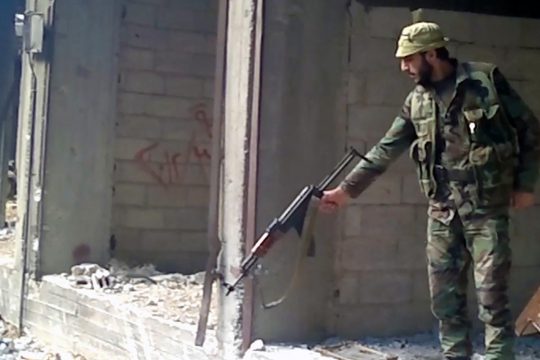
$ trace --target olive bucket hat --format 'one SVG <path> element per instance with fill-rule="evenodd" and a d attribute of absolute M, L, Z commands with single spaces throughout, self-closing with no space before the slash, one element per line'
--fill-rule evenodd
<path fill-rule="evenodd" d="M 397 48 L 395 56 L 401 58 L 420 52 L 438 48 L 446 46 L 449 40 L 443 33 L 438 24 L 431 22 L 418 22 L 404 27 L 398 40 Z"/>

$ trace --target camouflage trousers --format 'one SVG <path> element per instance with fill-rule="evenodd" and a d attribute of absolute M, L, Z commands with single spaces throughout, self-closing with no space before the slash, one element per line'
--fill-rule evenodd
<path fill-rule="evenodd" d="M 508 280 L 511 263 L 511 251 L 509 245 L 509 222 L 508 215 L 484 216 L 479 219 L 461 221 L 457 213 L 449 226 L 429 217 L 428 224 L 428 241 L 427 248 L 428 270 L 432 312 L 439 321 L 441 346 L 445 357 L 449 359 L 469 359 L 472 355 L 472 346 L 470 337 L 471 323 L 468 317 L 467 302 L 468 273 L 472 265 L 479 317 L 485 327 L 485 360 L 513 360 L 514 331 L 507 293 Z"/>

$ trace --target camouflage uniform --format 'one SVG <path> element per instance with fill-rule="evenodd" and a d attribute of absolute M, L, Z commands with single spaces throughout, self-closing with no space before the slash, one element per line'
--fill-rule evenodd
<path fill-rule="evenodd" d="M 435 90 L 418 85 L 407 97 L 401 111 L 386 134 L 366 155 L 372 162 L 361 161 L 340 185 L 351 197 L 358 197 L 407 147 L 416 166 L 421 191 L 428 197 L 428 232 L 427 253 L 429 282 L 433 313 L 440 323 L 440 338 L 444 356 L 449 359 L 470 359 L 472 348 L 469 336 L 470 328 L 466 306 L 467 272 L 472 262 L 480 319 L 485 323 L 486 360 L 501 359 L 513 359 L 513 327 L 507 294 L 508 279 L 511 262 L 511 250 L 509 244 L 509 210 L 512 191 L 533 192 L 538 175 L 540 130 L 538 121 L 494 65 L 483 63 L 455 63 L 456 70 L 450 98 L 446 104 Z"/>

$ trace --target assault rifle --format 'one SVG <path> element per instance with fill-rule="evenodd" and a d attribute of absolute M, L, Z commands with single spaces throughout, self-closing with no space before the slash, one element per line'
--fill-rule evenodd
<path fill-rule="evenodd" d="M 305 218 L 311 201 L 313 197 L 322 198 L 324 192 L 328 187 L 349 164 L 355 157 L 359 157 L 369 162 L 372 162 L 363 156 L 358 151 L 351 147 L 349 151 L 339 163 L 335 167 L 330 174 L 325 177 L 318 186 L 309 185 L 304 187 L 296 197 L 282 213 L 279 217 L 274 219 L 268 226 L 265 231 L 260 237 L 251 250 L 249 255 L 241 264 L 240 274 L 232 284 L 222 283 L 227 290 L 226 295 L 229 295 L 237 286 L 252 270 L 260 258 L 264 256 L 273 244 L 293 228 L 301 235 L 303 231 Z"/>

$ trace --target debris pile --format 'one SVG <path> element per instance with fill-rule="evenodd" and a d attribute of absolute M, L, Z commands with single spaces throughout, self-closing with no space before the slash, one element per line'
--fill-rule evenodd
<path fill-rule="evenodd" d="M 105 268 L 95 264 L 80 264 L 72 267 L 70 275 L 63 274 L 69 281 L 72 287 L 89 290 L 115 301 L 136 307 L 139 313 L 143 313 L 148 316 L 157 317 L 185 324 L 196 325 L 198 321 L 199 311 L 202 298 L 202 292 L 204 277 L 204 272 L 189 275 L 177 274 L 165 274 L 158 272 L 152 264 L 135 267 L 130 267 L 114 258 Z M 214 329 L 217 325 L 217 304 L 216 297 L 214 295 L 208 322 L 208 329 Z M 213 294 L 218 294 L 215 287 Z"/>
<path fill-rule="evenodd" d="M 48 349 L 37 342 L 28 334 L 24 334 L 23 336 L 19 336 L 14 326 L 11 325 L 0 318 L 0 360 L 86 360 L 83 356 L 70 353 L 71 352 L 59 352 Z"/>

